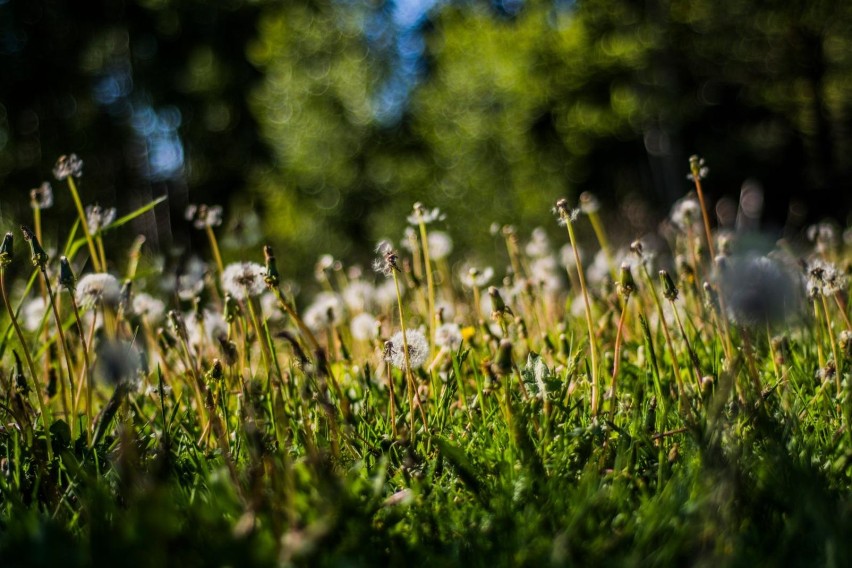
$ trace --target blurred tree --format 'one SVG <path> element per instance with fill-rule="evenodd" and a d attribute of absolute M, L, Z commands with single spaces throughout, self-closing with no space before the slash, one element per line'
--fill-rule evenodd
<path fill-rule="evenodd" d="M 398 235 L 410 204 L 417 200 L 448 208 L 464 243 L 484 244 L 490 222 L 546 223 L 545 211 L 556 197 L 591 189 L 611 204 L 626 202 L 633 193 L 664 207 L 688 190 L 686 158 L 694 152 L 706 156 L 713 172 L 707 186 L 713 195 L 736 195 L 745 178 L 758 178 L 771 192 L 767 204 L 777 222 L 783 222 L 791 199 L 807 200 L 818 191 L 825 199 L 813 201 L 813 215 L 834 213 L 851 202 L 840 190 L 850 183 L 849 132 L 850 71 L 848 49 L 852 31 L 851 9 L 834 2 L 793 3 L 733 2 L 722 8 L 709 0 L 579 1 L 528 0 L 524 2 L 444 2 L 421 27 L 426 37 L 426 72 L 397 123 L 388 125 L 370 103 L 383 81 L 381 62 L 373 55 L 364 24 L 370 13 L 398 3 L 313 2 L 311 14 L 289 7 L 270 7 L 260 33 L 257 61 L 265 72 L 264 87 L 257 92 L 254 107 L 276 159 L 283 188 L 265 191 L 272 204 L 288 203 L 291 212 L 327 215 L 342 232 L 324 247 L 338 251 L 352 238 Z M 275 222 L 280 236 L 314 240 L 320 230 Z M 626 234 L 647 228 L 648 218 L 633 218 L 637 226 L 624 226 Z M 340 212 L 323 213 L 323 204 L 342 203 Z M 307 22 L 321 22 L 322 34 Z"/>
<path fill-rule="evenodd" d="M 253 164 L 266 161 L 265 146 L 258 140 L 256 124 L 247 107 L 245 92 L 260 75 L 244 56 L 245 46 L 254 33 L 256 20 L 263 1 L 235 0 L 214 3 L 172 0 L 101 1 L 76 3 L 47 0 L 7 0 L 0 3 L 0 181 L 5 215 L 26 216 L 28 189 L 52 178 L 51 169 L 58 155 L 75 152 L 85 160 L 83 191 L 87 199 L 128 209 L 168 192 L 174 213 L 180 214 L 188 201 L 218 202 L 246 188 L 246 173 Z M 171 243 L 170 231 L 182 229 L 161 210 L 159 226 L 147 227 L 149 239 L 161 236 Z M 57 207 L 69 206 L 70 201 L 57 185 Z M 58 235 L 64 234 L 68 227 L 55 227 Z"/>

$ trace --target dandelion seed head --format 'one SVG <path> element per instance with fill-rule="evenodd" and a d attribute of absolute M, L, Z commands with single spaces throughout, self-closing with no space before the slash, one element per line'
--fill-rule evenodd
<path fill-rule="evenodd" d="M 398 264 L 398 255 L 394 249 L 392 243 L 387 240 L 381 240 L 376 247 L 376 252 L 379 256 L 373 261 L 373 269 L 377 272 L 387 277 L 393 276 L 394 271 L 400 271 Z"/>
<path fill-rule="evenodd" d="M 846 277 L 838 268 L 835 264 L 817 258 L 808 263 L 807 270 L 806 289 L 810 298 L 815 298 L 821 295 L 829 297 L 833 296 L 846 288 Z"/>
<path fill-rule="evenodd" d="M 809 226 L 806 232 L 807 239 L 814 244 L 814 249 L 817 254 L 825 254 L 837 248 L 839 242 L 838 229 L 832 222 L 824 221 L 817 224 Z"/>
<path fill-rule="evenodd" d="M 77 155 L 72 153 L 73 154 L 60 156 L 55 165 L 53 171 L 53 173 L 57 180 L 63 180 L 70 176 L 78 178 L 82 177 L 83 162 Z"/>
<path fill-rule="evenodd" d="M 701 218 L 701 210 L 699 201 L 691 194 L 676 201 L 671 210 L 669 220 L 679 229 L 684 232 L 691 229 Z"/>
<path fill-rule="evenodd" d="M 551 254 L 551 249 L 550 242 L 546 232 L 542 227 L 537 227 L 532 231 L 531 240 L 526 244 L 525 251 L 528 257 L 537 258 Z"/>
<path fill-rule="evenodd" d="M 587 215 L 591 215 L 597 213 L 600 209 L 601 205 L 599 199 L 593 194 L 587 191 L 585 191 L 580 194 L 579 201 L 581 212 Z"/>
<path fill-rule="evenodd" d="M 304 311 L 303 320 L 308 327 L 315 331 L 322 331 L 326 329 L 330 326 L 334 327 L 338 325 L 342 322 L 344 313 L 344 304 L 340 297 L 336 294 L 331 292 L 321 292 L 315 296 L 311 305 Z"/>
<path fill-rule="evenodd" d="M 489 266 L 482 269 L 475 267 L 470 267 L 467 271 L 463 271 L 460 276 L 460 280 L 463 286 L 469 289 L 478 288 L 483 288 L 489 284 L 494 275 L 494 270 Z"/>
<path fill-rule="evenodd" d="M 25 303 L 22 312 L 22 322 L 25 329 L 30 332 L 35 332 L 40 326 L 45 314 L 46 304 L 43 298 L 40 296 L 33 298 Z"/>
<path fill-rule="evenodd" d="M 701 180 L 705 179 L 709 173 L 709 169 L 705 164 L 705 160 L 696 155 L 692 155 L 689 159 L 690 167 L 690 173 L 686 176 L 690 181 Z"/>
<path fill-rule="evenodd" d="M 226 293 L 230 294 L 235 298 L 239 300 L 244 300 L 248 297 L 258 296 L 265 290 L 265 269 L 262 265 L 252 262 L 239 262 L 230 264 L 225 268 L 222 274 L 222 285 Z"/>
<path fill-rule="evenodd" d="M 375 288 L 371 283 L 360 280 L 353 280 L 342 290 L 342 296 L 347 308 L 351 311 L 356 313 L 370 309 L 374 302 L 376 292 Z"/>
<path fill-rule="evenodd" d="M 407 219 L 408 223 L 412 225 L 417 225 L 421 222 L 425 224 L 429 224 L 438 221 L 443 221 L 446 217 L 440 210 L 439 208 L 434 208 L 430 210 L 424 207 L 421 203 L 417 202 L 413 207 L 414 213 L 408 216 Z"/>
<path fill-rule="evenodd" d="M 39 187 L 30 190 L 30 201 L 32 209 L 38 209 L 42 210 L 52 207 L 54 201 L 54 197 L 52 187 L 49 182 L 45 181 Z"/>
<path fill-rule="evenodd" d="M 120 297 L 121 287 L 117 279 L 113 276 L 107 273 L 91 273 L 85 275 L 77 282 L 75 298 L 79 306 L 83 309 L 89 309 L 97 306 L 104 302 L 111 305 L 116 305 Z"/>
<path fill-rule="evenodd" d="M 261 295 L 260 300 L 261 311 L 265 320 L 274 321 L 281 321 L 284 317 L 284 313 L 281 309 L 277 297 L 271 292 L 266 292 Z"/>
<path fill-rule="evenodd" d="M 408 355 L 411 368 L 414 369 L 421 367 L 426 362 L 429 352 L 429 346 L 427 338 L 422 331 L 414 329 L 406 331 L 406 341 L 408 348 Z M 397 331 L 386 344 L 385 359 L 398 369 L 404 369 L 405 365 L 405 361 L 402 331 Z"/>
<path fill-rule="evenodd" d="M 200 311 L 195 311 L 184 313 L 182 319 L 185 323 L 187 338 L 187 343 L 200 355 L 199 350 L 203 343 L 212 346 L 219 336 L 227 336 L 228 329 L 228 325 L 222 314 L 216 311 L 205 308 Z"/>
<path fill-rule="evenodd" d="M 462 336 L 460 326 L 454 323 L 444 323 L 436 328 L 435 333 L 435 343 L 437 346 L 451 350 L 456 350 L 462 343 Z"/>
<path fill-rule="evenodd" d="M 375 288 L 375 295 L 374 297 L 376 305 L 384 310 L 391 308 L 396 304 L 397 300 L 395 283 L 391 280 L 386 280 Z"/>
<path fill-rule="evenodd" d="M 85 210 L 88 228 L 91 233 L 97 233 L 107 227 L 115 220 L 116 214 L 116 208 L 104 208 L 97 204 L 93 205 L 87 206 Z"/>
<path fill-rule="evenodd" d="M 207 227 L 213 227 L 221 225 L 223 220 L 223 209 L 220 205 L 191 204 L 187 206 L 184 216 L 186 220 L 191 221 L 196 229 L 204 229 Z"/>
<path fill-rule="evenodd" d="M 453 242 L 449 234 L 443 231 L 433 231 L 428 234 L 429 254 L 433 260 L 439 260 L 447 258 L 453 250 Z"/>
<path fill-rule="evenodd" d="M 149 323 L 153 325 L 161 321 L 165 314 L 165 305 L 163 301 L 144 292 L 136 294 L 133 298 L 133 311 L 138 315 L 146 318 Z"/>
<path fill-rule="evenodd" d="M 369 341 L 378 337 L 378 326 L 376 318 L 373 315 L 363 312 L 353 317 L 350 323 L 350 327 L 352 335 L 357 341 Z"/>

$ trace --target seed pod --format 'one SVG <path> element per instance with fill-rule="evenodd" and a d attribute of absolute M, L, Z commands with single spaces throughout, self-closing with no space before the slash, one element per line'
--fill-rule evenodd
<path fill-rule="evenodd" d="M 665 298 L 671 301 L 676 300 L 679 294 L 678 290 L 669 274 L 666 270 L 660 270 L 659 273 L 660 280 L 663 287 L 663 293 Z"/>

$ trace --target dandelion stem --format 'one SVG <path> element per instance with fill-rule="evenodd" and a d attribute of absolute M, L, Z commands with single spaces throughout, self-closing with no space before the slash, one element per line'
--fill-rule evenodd
<path fill-rule="evenodd" d="M 16 317 L 9 302 L 5 282 L 5 268 L 0 267 L 0 293 L 2 297 L 16 334 L 18 338 L 27 363 L 28 369 L 32 377 L 35 388 L 36 396 L 42 418 L 44 428 L 48 460 L 52 462 L 53 456 L 50 428 L 52 422 L 49 410 L 45 403 L 40 380 L 36 372 L 30 351 Z"/>
<path fill-rule="evenodd" d="M 429 251 L 428 234 L 422 215 L 418 211 L 418 220 L 422 244 L 427 283 L 428 303 L 428 308 L 427 327 L 429 335 L 429 341 L 430 355 L 434 353 L 435 303 L 435 297 L 433 275 L 431 265 L 431 259 Z"/>
<path fill-rule="evenodd" d="M 588 290 L 581 262 L 579 256 L 576 240 L 570 213 L 563 211 L 560 215 L 565 222 L 574 256 L 577 271 L 584 302 L 586 323 L 589 341 L 591 372 L 591 390 L 591 412 L 592 416 L 596 416 L 598 411 L 598 393 L 599 389 L 598 380 L 596 337 L 592 320 L 591 307 Z"/>
<path fill-rule="evenodd" d="M 412 444 L 415 438 L 414 412 L 415 400 L 423 420 L 424 428 L 428 431 L 428 422 L 414 381 L 413 374 L 410 363 L 408 345 L 406 333 L 405 318 L 400 285 L 396 270 L 393 270 L 392 274 L 394 281 L 397 298 L 403 347 L 404 363 L 404 373 L 407 379 L 409 403 L 410 424 Z"/>
<path fill-rule="evenodd" d="M 71 194 L 77 210 L 83 232 L 87 242 L 91 258 L 95 272 L 103 272 L 103 268 L 100 263 L 99 257 L 89 228 L 87 218 L 74 181 L 73 176 L 69 175 L 67 181 Z"/>

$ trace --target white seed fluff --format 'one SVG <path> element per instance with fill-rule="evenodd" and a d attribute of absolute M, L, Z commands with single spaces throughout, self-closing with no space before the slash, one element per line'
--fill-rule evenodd
<path fill-rule="evenodd" d="M 249 262 L 231 263 L 225 268 L 222 277 L 222 285 L 226 292 L 231 294 L 236 299 L 241 300 L 245 300 L 247 295 L 251 297 L 259 295 L 264 291 L 265 287 L 264 277 L 265 275 L 265 268 L 257 263 Z"/>
<path fill-rule="evenodd" d="M 418 330 L 408 330 L 406 334 L 409 362 L 412 369 L 420 368 L 427 360 L 429 353 L 429 348 L 428 341 L 423 333 Z M 395 367 L 403 370 L 405 366 L 405 359 L 403 343 L 403 335 L 400 330 L 392 336 L 387 347 L 385 360 L 389 362 Z"/>

